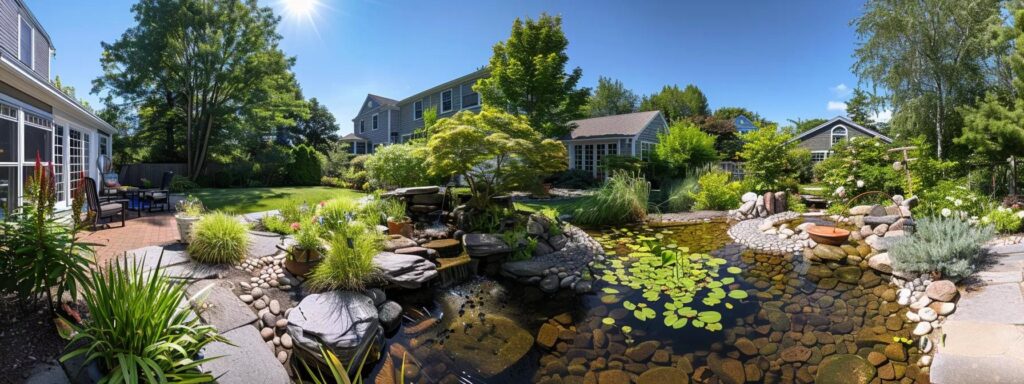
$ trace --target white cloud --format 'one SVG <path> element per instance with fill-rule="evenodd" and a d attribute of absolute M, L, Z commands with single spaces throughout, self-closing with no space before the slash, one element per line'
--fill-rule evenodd
<path fill-rule="evenodd" d="M 841 83 L 831 88 L 831 90 L 836 97 L 844 97 L 850 94 L 852 91 L 845 83 Z"/>
<path fill-rule="evenodd" d="M 847 107 L 846 103 L 838 101 L 828 101 L 827 106 L 827 110 L 829 111 L 846 112 L 846 107 Z"/>
<path fill-rule="evenodd" d="M 886 110 L 883 110 L 872 114 L 871 119 L 876 122 L 881 122 L 886 123 L 890 121 L 892 117 L 893 112 L 890 108 Z"/>

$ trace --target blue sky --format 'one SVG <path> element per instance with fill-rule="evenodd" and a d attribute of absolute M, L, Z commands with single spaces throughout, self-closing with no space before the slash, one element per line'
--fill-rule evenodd
<path fill-rule="evenodd" d="M 582 86 L 594 86 L 601 75 L 618 79 L 639 94 L 650 94 L 666 84 L 695 84 L 705 92 L 712 107 L 743 106 L 779 123 L 794 118 L 832 117 L 843 112 L 841 105 L 858 82 L 850 70 L 856 37 L 849 22 L 861 12 L 862 0 L 815 1 L 811 0 L 760 1 L 525 1 L 453 0 L 440 3 L 429 1 L 321 0 L 313 20 L 285 17 L 279 31 L 284 37 L 282 48 L 298 60 L 294 69 L 306 97 L 317 97 L 337 116 L 343 134 L 352 131 L 351 121 L 367 92 L 399 99 L 469 72 L 486 63 L 494 43 L 507 38 L 512 21 L 517 17 L 536 16 L 543 12 L 563 15 L 563 28 L 570 41 L 570 65 L 583 68 Z M 100 41 L 113 41 L 133 23 L 129 1 L 26 0 L 53 40 L 57 51 L 52 72 L 95 105 L 98 99 L 87 93 L 99 73 Z M 284 0 L 260 0 L 284 14 Z"/>

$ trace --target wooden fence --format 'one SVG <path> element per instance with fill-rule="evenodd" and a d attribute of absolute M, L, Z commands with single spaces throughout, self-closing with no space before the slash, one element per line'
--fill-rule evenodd
<path fill-rule="evenodd" d="M 159 185 L 165 172 L 173 172 L 177 175 L 187 175 L 187 164 L 183 163 L 140 163 L 138 164 L 128 164 L 121 167 L 118 178 L 120 184 L 125 185 L 139 186 L 142 184 L 141 179 L 145 178 L 152 182 L 155 187 Z"/>

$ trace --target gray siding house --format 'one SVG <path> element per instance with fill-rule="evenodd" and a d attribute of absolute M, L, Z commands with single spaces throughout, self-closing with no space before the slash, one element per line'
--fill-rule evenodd
<path fill-rule="evenodd" d="M 610 155 L 639 157 L 642 161 L 648 159 L 658 140 L 658 133 L 667 130 L 668 124 L 660 111 L 647 111 L 577 120 L 569 123 L 576 126 L 571 133 L 562 139 L 566 146 L 569 156 L 569 169 L 579 169 L 591 172 L 594 177 L 600 179 L 604 178 L 601 162 L 604 157 Z"/>
<path fill-rule="evenodd" d="M 3 210 L 10 210 L 18 205 L 24 192 L 24 181 L 31 175 L 37 154 L 44 163 L 52 162 L 57 178 L 57 209 L 70 208 L 71 193 L 80 174 L 99 179 L 99 171 L 95 165 L 97 157 L 112 154 L 112 136 L 115 132 L 114 128 L 51 84 L 50 59 L 54 50 L 50 37 L 22 0 L 0 0 L 0 209 L 0 218 Z"/>
<path fill-rule="evenodd" d="M 860 137 L 874 137 L 885 143 L 892 143 L 892 139 L 876 131 L 862 126 L 843 116 L 838 116 L 797 136 L 790 141 L 798 141 L 798 145 L 811 151 L 812 161 L 816 163 L 825 159 L 830 155 L 832 146 L 841 141 L 853 139 Z"/>
<path fill-rule="evenodd" d="M 358 154 L 372 153 L 376 146 L 408 141 L 423 124 L 423 112 L 429 108 L 436 108 L 438 118 L 449 117 L 462 110 L 479 111 L 482 103 L 480 95 L 471 89 L 477 80 L 489 76 L 489 70 L 484 68 L 417 93 L 401 100 L 396 100 L 371 94 L 366 97 L 357 115 L 353 119 L 353 133 L 345 136 L 340 140 L 350 143 L 351 152 Z"/>

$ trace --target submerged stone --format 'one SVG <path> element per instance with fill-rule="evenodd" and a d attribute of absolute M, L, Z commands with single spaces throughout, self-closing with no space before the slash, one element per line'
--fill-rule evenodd
<path fill-rule="evenodd" d="M 850 354 L 842 354 L 826 357 L 820 364 L 814 381 L 819 384 L 867 384 L 875 377 L 876 373 L 875 367 L 862 357 Z"/>

